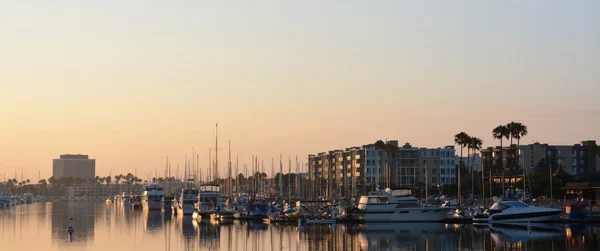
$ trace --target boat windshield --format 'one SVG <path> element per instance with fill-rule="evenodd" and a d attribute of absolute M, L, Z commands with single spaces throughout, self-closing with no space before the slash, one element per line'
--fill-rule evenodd
<path fill-rule="evenodd" d="M 511 201 L 507 202 L 501 203 L 511 207 L 521 207 L 519 208 L 525 207 L 529 207 L 526 203 L 518 201 Z"/>
<path fill-rule="evenodd" d="M 384 197 L 374 196 L 362 196 L 359 201 L 359 204 L 388 204 L 390 203 L 388 199 L 389 198 Z"/>
<path fill-rule="evenodd" d="M 527 204 L 519 201 L 508 201 L 504 202 L 496 202 L 489 208 L 492 210 L 496 210 L 501 211 L 507 208 L 511 207 L 520 208 L 529 207 Z"/>
<path fill-rule="evenodd" d="M 397 190 L 392 190 L 390 193 L 392 196 L 397 197 L 411 196 L 411 190 L 407 189 L 395 189 Z"/>

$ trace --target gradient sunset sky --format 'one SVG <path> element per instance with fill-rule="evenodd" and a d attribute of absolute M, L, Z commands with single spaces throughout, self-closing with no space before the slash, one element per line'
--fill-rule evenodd
<path fill-rule="evenodd" d="M 11 178 L 24 167 L 26 177 L 36 182 L 39 169 L 43 179 L 51 176 L 52 159 L 64 153 L 88 154 L 97 160 L 97 174 L 103 176 L 137 171 L 140 178 L 163 168 L 168 154 L 174 169 L 195 147 L 203 169 L 208 165 L 208 149 L 214 146 L 214 124 L 220 125 L 220 166 L 224 168 L 227 160 L 227 140 L 231 138 L 233 154 L 239 153 L 241 163 L 249 163 L 253 153 L 264 159 L 268 174 L 272 157 L 299 156 L 303 161 L 307 154 L 371 143 L 379 139 L 394 139 L 422 147 L 438 147 L 453 144 L 453 135 L 461 131 L 483 138 L 485 147 L 498 143 L 490 137 L 493 127 L 515 120 L 527 124 L 530 133 L 522 143 L 572 144 L 589 139 L 600 140 L 600 1 L 340 1 L 241 1 L 234 3 L 195 1 L 14 1 L 0 3 L 0 181 L 4 173 Z"/>

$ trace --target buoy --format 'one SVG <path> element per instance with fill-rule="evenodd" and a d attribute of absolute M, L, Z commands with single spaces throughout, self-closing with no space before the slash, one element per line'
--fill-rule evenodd
<path fill-rule="evenodd" d="M 73 234 L 74 230 L 73 225 L 73 218 L 70 218 L 69 221 L 69 226 L 67 230 L 67 231 L 69 234 L 69 235 Z"/>

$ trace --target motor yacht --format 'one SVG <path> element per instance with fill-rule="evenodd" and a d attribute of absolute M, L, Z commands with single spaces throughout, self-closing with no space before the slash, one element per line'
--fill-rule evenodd
<path fill-rule="evenodd" d="M 182 189 L 182 191 L 179 200 L 176 205 L 177 214 L 180 215 L 191 215 L 196 211 L 195 209 L 195 205 L 198 201 L 198 197 L 199 191 L 197 188 L 189 186 Z"/>
<path fill-rule="evenodd" d="M 144 186 L 144 190 L 142 200 L 142 207 L 147 210 L 161 210 L 163 207 L 162 203 L 162 199 L 166 194 L 164 190 L 163 186 L 156 184 L 151 184 Z"/>
<path fill-rule="evenodd" d="M 220 187 L 213 185 L 203 185 L 199 187 L 198 202 L 196 205 L 197 211 L 193 217 L 193 218 L 198 220 L 201 219 L 207 219 L 211 218 L 211 215 L 217 213 L 220 206 L 221 196 Z"/>
<path fill-rule="evenodd" d="M 490 208 L 486 210 L 481 214 L 473 215 L 473 221 L 478 223 L 485 222 L 540 222 L 551 221 L 559 218 L 563 210 L 551 208 L 530 206 L 524 202 L 518 201 L 497 201 Z"/>
<path fill-rule="evenodd" d="M 412 196 L 411 190 L 402 188 L 393 190 L 388 188 L 384 191 L 380 190 L 371 191 L 368 195 L 360 197 L 358 207 L 361 210 L 364 220 L 368 222 L 426 222 L 440 222 L 445 218 L 451 209 L 447 207 L 431 206 L 427 206 L 420 204 L 416 198 Z"/>

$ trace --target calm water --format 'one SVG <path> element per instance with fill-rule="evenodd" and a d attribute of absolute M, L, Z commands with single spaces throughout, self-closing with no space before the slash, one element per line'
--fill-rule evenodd
<path fill-rule="evenodd" d="M 480 227 L 439 224 L 384 224 L 350 225 L 337 224 L 333 228 L 328 225 L 303 226 L 300 231 L 296 225 L 272 224 L 256 224 L 237 221 L 228 225 L 216 225 L 209 222 L 199 224 L 186 217 L 166 217 L 160 212 L 124 209 L 118 205 L 98 203 L 83 203 L 77 204 L 62 202 L 23 205 L 10 209 L 0 209 L 0 250 L 214 250 L 397 250 L 600 250 L 600 226 L 586 226 L 536 225 L 536 230 L 529 231 L 525 229 L 500 227 Z M 66 232 L 69 217 L 74 217 L 75 232 L 71 240 Z"/>

